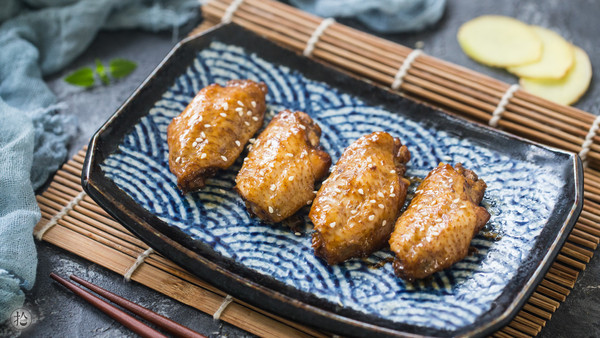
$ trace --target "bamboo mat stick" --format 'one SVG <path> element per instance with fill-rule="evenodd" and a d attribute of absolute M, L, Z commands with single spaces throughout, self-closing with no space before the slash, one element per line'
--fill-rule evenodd
<path fill-rule="evenodd" d="M 536 290 L 540 293 L 550 297 L 554 299 L 556 299 L 562 302 L 566 300 L 566 296 L 544 286 L 540 284 Z"/>
<path fill-rule="evenodd" d="M 560 294 L 555 291 L 551 290 L 540 285 L 536 290 L 541 294 L 545 295 L 551 299 L 555 299 L 560 303 L 558 304 L 562 304 L 566 298 L 564 295 Z"/>
<path fill-rule="evenodd" d="M 541 332 L 541 327 L 536 320 L 530 320 L 531 317 L 534 317 L 529 314 L 522 311 L 520 311 L 518 316 L 516 317 L 515 322 L 517 322 L 527 326 L 536 330 L 536 335 L 540 330 Z"/>
<path fill-rule="evenodd" d="M 509 327 L 514 329 L 521 334 L 524 334 L 525 337 L 528 337 L 533 336 L 540 332 L 541 330 L 537 328 L 533 328 L 518 321 L 513 321 L 509 326 Z"/>
<path fill-rule="evenodd" d="M 493 337 L 498 338 L 510 338 L 511 336 L 507 334 L 500 331 L 495 333 L 494 332 Z"/>
<path fill-rule="evenodd" d="M 415 95 L 439 107 L 457 111 L 479 122 L 486 122 L 509 86 L 502 82 L 427 55 L 423 55 L 416 59 L 405 78 L 401 88 L 404 94 Z M 575 152 L 579 152 L 594 119 L 593 115 L 574 108 L 556 104 L 518 90 L 508 105 L 498 127 L 503 129 L 551 145 Z M 385 86 L 389 86 L 396 72 L 412 49 L 364 33 L 339 24 L 334 24 L 327 29 L 316 44 L 313 56 L 352 73 L 363 76 Z M 232 21 L 298 51 L 303 50 L 309 38 L 322 19 L 280 3 L 268 0 L 245 0 L 234 14 Z M 208 22 L 217 23 L 232 0 L 214 0 L 203 6 L 203 13 Z M 589 159 L 600 160 L 600 145 L 593 144 L 588 155 Z M 593 140 L 600 143 L 600 136 L 596 135 Z"/>
<path fill-rule="evenodd" d="M 530 313 L 523 310 L 521 310 L 518 314 L 518 316 L 514 319 L 517 320 L 525 320 L 532 324 L 535 327 L 540 329 L 544 327 L 546 323 L 546 321 Z"/>

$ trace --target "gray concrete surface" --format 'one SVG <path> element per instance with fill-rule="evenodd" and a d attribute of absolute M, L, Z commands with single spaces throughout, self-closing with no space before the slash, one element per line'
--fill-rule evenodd
<path fill-rule="evenodd" d="M 37 321 L 22 336 L 49 337 L 98 337 L 133 336 L 128 330 L 82 301 L 49 279 L 48 274 L 53 271 L 65 276 L 72 273 L 79 275 L 209 336 L 245 336 L 250 335 L 230 325 L 214 321 L 209 316 L 136 283 L 125 283 L 122 277 L 63 250 L 46 243 L 38 243 L 39 268 L 35 287 L 27 296 L 26 307 L 32 311 Z M 48 78 L 48 82 L 61 101 L 70 105 L 64 113 L 77 115 L 79 119 L 79 135 L 70 147 L 70 156 L 86 144 L 93 133 L 120 105 L 164 57 L 174 43 L 170 34 L 153 34 L 135 31 L 123 32 L 101 33 L 86 52 L 65 70 Z M 541 25 L 556 31 L 588 52 L 594 68 L 594 82 L 588 92 L 576 106 L 596 114 L 600 114 L 600 60 L 599 25 L 600 2 L 592 0 L 564 1 L 516 1 L 493 1 L 449 0 L 446 14 L 438 25 L 422 33 L 388 35 L 384 37 L 412 47 L 419 41 L 423 41 L 425 52 L 514 84 L 518 80 L 504 71 L 483 66 L 469 59 L 460 49 L 455 38 L 458 27 L 466 20 L 484 14 L 501 14 L 515 17 L 528 23 Z M 600 337 L 600 258 L 596 256 L 581 275 L 574 289 L 541 333 L 540 337 Z M 139 67 L 131 76 L 109 86 L 83 90 L 65 84 L 61 79 L 72 70 L 85 65 L 92 65 L 96 58 L 107 61 L 115 57 L 122 57 L 137 61 Z M 0 326 L 0 336 L 19 335 L 6 326 Z M 357 23 L 345 21 L 358 27 Z"/>

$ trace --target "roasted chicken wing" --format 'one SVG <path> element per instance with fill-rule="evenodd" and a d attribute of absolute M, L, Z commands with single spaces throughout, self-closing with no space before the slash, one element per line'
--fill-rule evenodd
<path fill-rule="evenodd" d="M 286 110 L 279 113 L 269 124 L 254 143 L 241 169 L 236 178 L 236 189 L 245 201 L 249 212 L 268 222 L 278 222 L 292 215 L 303 206 L 311 203 L 314 197 L 315 182 L 323 178 L 327 173 L 331 163 L 331 158 L 319 145 L 321 131 L 319 126 L 306 114 L 302 112 L 291 112 Z"/>
<path fill-rule="evenodd" d="M 405 200 L 409 181 L 403 177 L 406 170 L 405 164 L 410 158 L 410 153 L 400 140 L 384 132 L 376 132 L 362 137 L 349 146 L 333 169 L 331 175 L 322 185 L 316 196 L 309 215 L 316 229 L 311 242 L 316 255 L 324 259 L 331 265 L 339 263 L 353 257 L 365 257 L 384 246 L 388 240 L 394 223 Z"/>
<path fill-rule="evenodd" d="M 266 85 L 249 80 L 232 80 L 224 87 L 217 84 L 210 85 L 202 89 L 180 115 L 174 118 L 167 130 L 167 138 L 169 150 L 169 166 L 171 171 L 177 178 L 177 184 L 180 190 L 185 193 L 202 188 L 205 184 L 205 179 L 213 175 L 219 169 L 225 169 L 232 165 L 244 148 L 245 144 L 262 126 L 266 107 L 265 98 L 267 91 Z"/>
<path fill-rule="evenodd" d="M 447 268 L 466 257 L 472 238 L 479 232 L 489 219 L 490 215 L 485 208 L 479 206 L 486 188 L 485 182 L 477 177 L 475 173 L 464 168 L 459 163 L 454 167 L 441 163 L 438 167 L 431 171 L 419 186 L 413 199 L 407 209 L 396 222 L 394 231 L 389 241 L 391 250 L 397 255 L 393 265 L 396 275 L 410 281 L 424 278 L 436 272 Z"/>

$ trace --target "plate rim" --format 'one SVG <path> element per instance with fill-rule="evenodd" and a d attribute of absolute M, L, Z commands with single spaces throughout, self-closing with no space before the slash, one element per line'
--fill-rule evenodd
<path fill-rule="evenodd" d="M 156 230 L 144 216 L 136 214 L 125 208 L 105 188 L 98 184 L 99 174 L 96 151 L 100 145 L 99 139 L 101 135 L 106 132 L 123 111 L 153 80 L 156 75 L 180 49 L 198 39 L 203 39 L 217 31 L 236 30 L 275 45 L 273 42 L 235 24 L 231 23 L 217 25 L 201 33 L 187 38 L 178 43 L 110 118 L 99 128 L 90 141 L 82 172 L 82 187 L 99 205 L 150 246 L 184 267 L 192 265 L 198 270 L 207 270 L 220 275 L 212 276 L 205 272 L 201 275 L 193 271 L 188 271 L 215 285 L 219 285 L 230 294 L 241 294 L 240 288 L 245 290 L 252 296 L 240 296 L 239 299 L 259 298 L 260 294 L 269 295 L 269 302 L 254 305 L 295 321 L 311 326 L 317 325 L 324 329 L 331 321 L 346 324 L 341 333 L 350 335 L 375 333 L 390 336 L 400 335 L 422 336 L 419 334 L 391 329 L 344 316 L 301 301 L 248 279 L 213 262 Z M 482 336 L 505 326 L 518 312 L 534 291 L 555 259 L 577 220 L 583 206 L 583 169 L 581 161 L 577 154 L 545 145 L 483 125 L 476 125 L 490 132 L 553 152 L 568 155 L 572 161 L 574 185 L 574 201 L 565 220 L 546 253 L 523 288 L 498 317 L 477 325 L 474 323 L 464 327 L 475 326 L 472 330 L 459 334 L 471 336 Z M 441 111 L 443 115 L 467 124 L 476 124 L 463 119 L 425 104 L 430 109 Z M 281 309 L 290 310 L 302 309 L 302 316 L 287 316 L 281 313 Z M 334 73 L 340 70 L 317 60 L 316 62 L 328 68 Z M 164 248 L 176 248 L 178 255 L 173 255 L 165 252 Z M 232 280 L 237 287 L 230 286 L 226 283 L 218 283 L 223 279 Z M 375 84 L 374 87 L 396 94 L 391 89 Z M 364 79 L 344 72 L 343 75 L 364 81 Z M 407 98 L 403 98 L 422 105 L 425 103 Z M 420 328 L 421 326 L 405 324 L 406 327 Z M 455 332 L 432 329 L 438 333 Z M 276 45 L 280 48 L 290 50 L 284 46 Z M 484 316 L 489 310 L 477 317 Z M 189 259 L 192 263 L 183 262 Z M 368 85 L 374 86 L 369 80 Z M 299 53 L 291 51 L 301 57 Z M 203 267 L 196 267 L 197 263 Z"/>

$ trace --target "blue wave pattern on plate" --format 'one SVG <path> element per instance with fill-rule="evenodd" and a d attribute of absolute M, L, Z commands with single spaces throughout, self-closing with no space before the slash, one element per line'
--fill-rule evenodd
<path fill-rule="evenodd" d="M 179 228 L 193 238 L 208 243 L 219 253 L 286 284 L 336 304 L 396 322 L 452 330 L 473 322 L 480 315 L 489 309 L 525 258 L 548 218 L 556 201 L 555 190 L 563 184 L 533 164 L 512 159 L 441 131 L 428 129 L 413 121 L 379 107 L 365 105 L 362 101 L 325 84 L 308 79 L 294 70 L 267 62 L 256 55 L 248 55 L 239 47 L 214 42 L 200 53 L 187 70 L 124 139 L 117 152 L 109 156 L 102 166 L 108 177 L 142 206 L 169 224 Z M 390 263 L 374 268 L 393 256 L 389 251 L 380 251 L 365 260 L 352 260 L 332 268 L 313 256 L 310 236 L 312 229 L 308 217 L 308 206 L 299 212 L 306 222 L 299 237 L 283 225 L 270 226 L 249 217 L 241 199 L 232 189 L 244 156 L 240 157 L 232 167 L 209 180 L 207 187 L 199 192 L 183 195 L 177 190 L 175 177 L 169 172 L 166 130 L 172 118 L 179 114 L 201 88 L 212 83 L 223 84 L 230 79 L 246 78 L 265 82 L 269 87 L 267 122 L 281 109 L 301 110 L 310 114 L 322 128 L 322 144 L 336 162 L 346 147 L 358 138 L 374 131 L 383 130 L 401 138 L 412 154 L 408 174 L 423 177 L 440 162 L 462 163 L 476 173 L 489 184 L 483 203 L 493 215 L 487 227 L 500 233 L 500 239 L 491 240 L 480 234 L 471 242 L 477 251 L 448 270 L 437 273 L 427 280 L 409 283 L 395 277 Z"/>

